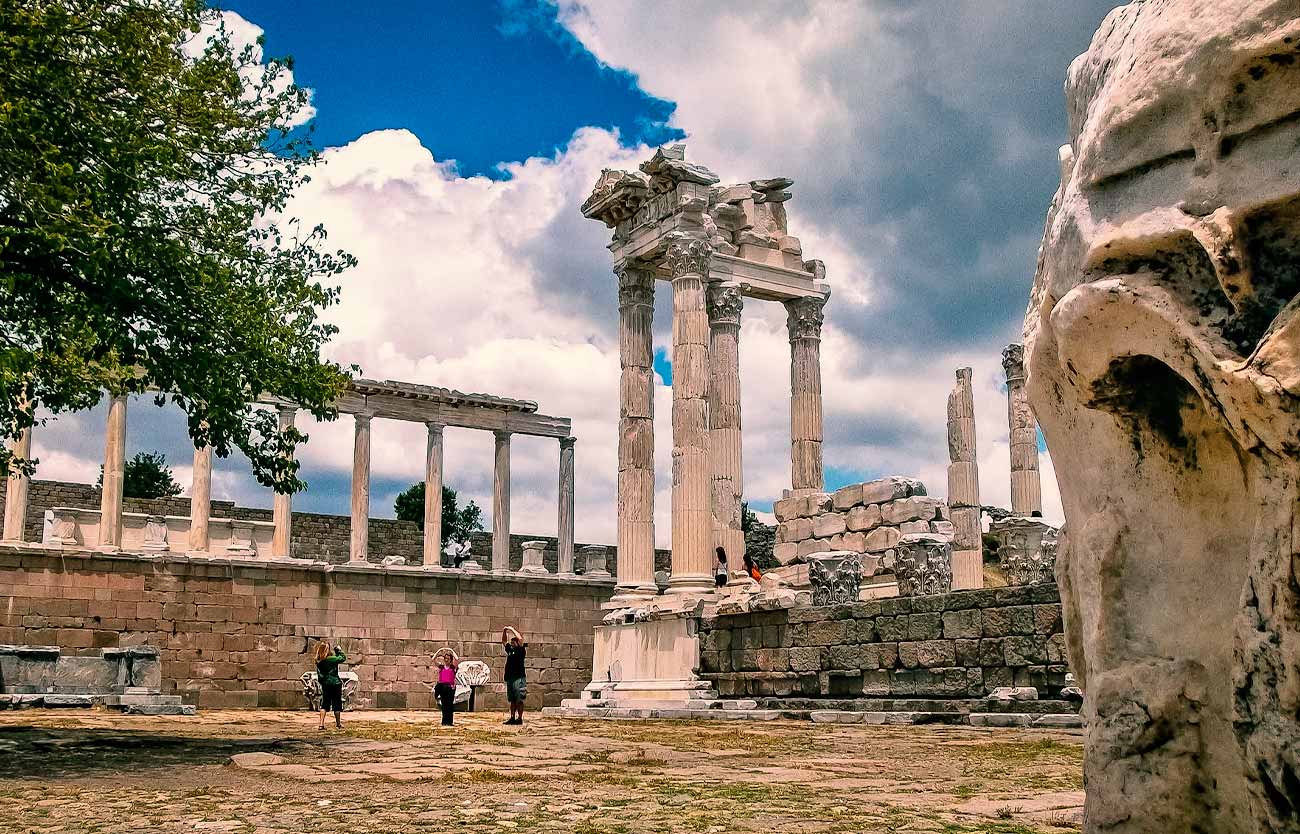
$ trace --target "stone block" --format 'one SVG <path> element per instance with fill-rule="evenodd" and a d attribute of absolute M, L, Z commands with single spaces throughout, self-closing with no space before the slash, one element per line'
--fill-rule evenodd
<path fill-rule="evenodd" d="M 846 632 L 846 625 L 844 621 L 830 620 L 808 624 L 807 643 L 811 645 L 823 646 L 840 645 L 845 642 Z"/>
<path fill-rule="evenodd" d="M 1034 624 L 1033 632 L 1037 635 L 1047 636 L 1062 632 L 1061 608 L 1059 604 L 1049 604 L 1047 605 L 1036 605 L 1033 610 Z"/>
<path fill-rule="evenodd" d="M 1032 726 L 1045 728 L 1068 729 L 1082 729 L 1085 721 L 1081 715 L 1072 713 L 1064 714 L 1058 713 L 1039 716 L 1033 720 Z"/>
<path fill-rule="evenodd" d="M 1003 651 L 1006 665 L 1012 667 L 1045 664 L 1047 660 L 1045 642 L 1034 637 L 1020 636 L 1010 636 L 1003 639 Z"/>
<path fill-rule="evenodd" d="M 821 514 L 832 510 L 833 506 L 833 500 L 831 495 L 827 493 L 813 493 L 802 498 L 802 503 L 800 515 L 806 518 L 811 518 Z"/>
<path fill-rule="evenodd" d="M 858 553 L 866 553 L 866 534 L 859 532 L 847 532 L 835 538 L 839 539 L 839 549 L 847 552 Z"/>
<path fill-rule="evenodd" d="M 805 518 L 797 518 L 781 526 L 784 531 L 784 540 L 788 542 L 792 542 L 796 543 L 811 538 L 814 534 L 814 523 L 811 519 Z"/>
<path fill-rule="evenodd" d="M 861 485 L 861 503 L 866 504 L 880 504 L 908 497 L 913 494 L 913 482 L 909 479 L 893 477 L 867 482 Z"/>
<path fill-rule="evenodd" d="M 773 506 L 773 511 L 778 522 L 785 522 L 797 518 L 802 507 L 803 501 L 801 497 L 791 497 L 776 501 Z"/>
<path fill-rule="evenodd" d="M 871 530 L 881 525 L 882 517 L 879 505 L 872 504 L 864 506 L 855 506 L 848 511 L 846 518 L 846 527 L 848 531 L 863 532 Z"/>
<path fill-rule="evenodd" d="M 940 613 L 909 614 L 908 623 L 908 640 L 936 640 L 942 637 L 942 621 Z"/>
<path fill-rule="evenodd" d="M 940 520 L 929 522 L 931 532 L 937 535 L 945 536 L 950 538 L 955 535 L 955 528 L 952 522 Z"/>
<path fill-rule="evenodd" d="M 982 636 L 987 637 L 1004 637 L 1012 634 L 1012 620 L 1009 610 L 1005 608 L 985 608 L 982 613 Z"/>
<path fill-rule="evenodd" d="M 984 667 L 1001 667 L 1005 665 L 1005 658 L 1003 646 L 1005 638 L 987 638 L 979 640 L 980 665 Z"/>
<path fill-rule="evenodd" d="M 818 672 L 821 668 L 821 652 L 819 648 L 811 647 L 796 647 L 790 649 L 788 653 L 789 664 L 792 671 L 799 672 Z"/>
<path fill-rule="evenodd" d="M 898 664 L 907 669 L 915 669 L 921 666 L 918 648 L 920 644 L 917 642 L 903 642 L 898 644 Z"/>
<path fill-rule="evenodd" d="M 842 513 L 831 512 L 820 515 L 813 519 L 813 535 L 820 538 L 827 538 L 844 533 L 846 529 L 846 516 Z"/>
<path fill-rule="evenodd" d="M 878 637 L 883 642 L 897 642 L 908 639 L 908 630 L 907 615 L 899 616 L 882 616 L 875 619 L 875 627 Z"/>
<path fill-rule="evenodd" d="M 823 661 L 824 667 L 828 669 L 848 670 L 861 668 L 861 654 L 858 645 L 838 645 L 829 647 Z"/>
<path fill-rule="evenodd" d="M 902 522 L 899 526 L 900 532 L 905 535 L 915 533 L 927 534 L 931 533 L 931 522 L 922 520 Z"/>
<path fill-rule="evenodd" d="M 915 496 L 892 501 L 881 506 L 882 518 L 886 524 L 900 524 L 907 521 L 922 520 L 929 521 L 935 519 L 938 506 L 941 502 L 936 499 L 924 496 Z"/>
<path fill-rule="evenodd" d="M 968 720 L 971 726 L 980 727 L 998 727 L 1002 728 L 1025 727 L 1030 726 L 1034 719 L 1033 715 L 1021 713 L 970 713 Z"/>
<path fill-rule="evenodd" d="M 813 538 L 799 542 L 797 546 L 797 556 L 804 557 L 812 554 L 833 551 L 829 540 Z"/>
<path fill-rule="evenodd" d="M 1011 634 L 1018 635 L 1031 635 L 1035 633 L 1035 621 L 1034 610 L 1032 606 L 1026 605 L 1024 606 L 1014 606 L 1006 609 L 1011 617 Z"/>
<path fill-rule="evenodd" d="M 900 531 L 894 527 L 877 527 L 866 534 L 864 545 L 866 552 L 877 553 L 886 551 L 894 547 L 898 542 L 901 536 Z"/>
<path fill-rule="evenodd" d="M 954 641 L 944 640 L 926 640 L 914 644 L 919 665 L 926 668 L 949 668 L 954 667 L 956 662 Z M 964 670 L 961 676 L 960 688 L 964 690 L 965 684 Z"/>
<path fill-rule="evenodd" d="M 773 555 L 777 562 L 783 566 L 792 564 L 798 559 L 798 545 L 795 543 L 780 543 L 773 546 Z"/>
<path fill-rule="evenodd" d="M 943 624 L 943 637 L 950 639 L 977 639 L 982 636 L 982 623 L 981 612 L 977 609 L 966 609 L 964 610 L 944 612 L 942 616 Z"/>
<path fill-rule="evenodd" d="M 977 667 L 981 665 L 978 639 L 957 639 L 953 641 L 957 665 L 965 667 Z"/>
<path fill-rule="evenodd" d="M 836 511 L 846 510 L 862 503 L 862 484 L 853 484 L 835 491 L 832 496 L 832 506 Z"/>

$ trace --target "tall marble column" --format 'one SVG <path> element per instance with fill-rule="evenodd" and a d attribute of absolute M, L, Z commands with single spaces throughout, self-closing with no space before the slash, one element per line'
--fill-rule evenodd
<path fill-rule="evenodd" d="M 441 540 L 442 534 L 443 490 L 443 456 L 444 426 L 430 421 L 427 425 L 428 433 L 425 478 L 423 565 L 427 568 L 437 567 L 441 565 L 442 551 Z"/>
<path fill-rule="evenodd" d="M 1023 359 L 1023 347 L 1019 344 L 1011 344 L 1003 352 L 1003 363 L 1008 389 L 1008 418 L 1010 442 L 1011 511 L 1020 516 L 1041 516 L 1041 485 L 1039 467 L 1036 421 L 1029 403 L 1025 385 L 1026 377 Z"/>
<path fill-rule="evenodd" d="M 822 450 L 823 430 L 822 387 L 820 365 L 820 342 L 826 296 L 813 296 L 786 301 L 788 334 L 791 348 L 791 449 L 793 496 L 824 491 L 824 480 Z"/>
<path fill-rule="evenodd" d="M 117 550 L 121 548 L 125 453 L 127 418 L 127 395 L 114 395 L 110 400 L 106 431 L 104 463 L 102 482 L 99 547 L 106 550 Z"/>
<path fill-rule="evenodd" d="M 972 368 L 961 368 L 956 371 L 956 384 L 949 396 L 947 410 L 948 443 L 951 463 L 948 472 L 948 499 L 954 531 L 952 564 L 954 590 L 983 587 L 981 509 L 976 444 L 976 429 L 971 381 Z"/>
<path fill-rule="evenodd" d="M 620 347 L 620 402 L 617 511 L 618 521 L 616 598 L 622 600 L 656 594 L 654 512 L 654 382 L 652 333 L 655 277 L 651 271 L 621 266 L 616 271 L 619 277 Z"/>
<path fill-rule="evenodd" d="M 30 478 L 27 474 L 15 468 L 10 471 L 7 479 L 2 540 L 8 542 L 22 542 L 24 538 Z M 13 444 L 12 451 L 15 460 L 28 461 L 31 457 L 32 428 L 25 428 Z"/>
<path fill-rule="evenodd" d="M 739 338 L 743 299 L 740 284 L 732 282 L 709 284 L 708 307 L 710 331 L 709 362 L 710 373 L 708 403 L 709 435 L 712 476 L 711 508 L 713 517 L 714 545 L 723 547 L 733 567 L 739 567 L 746 549 L 742 523 L 743 469 L 742 461 Z"/>
<path fill-rule="evenodd" d="M 711 575 L 714 559 L 712 552 L 713 526 L 711 499 L 711 465 L 708 434 L 709 328 L 705 288 L 711 251 L 703 239 L 681 238 L 668 247 L 666 261 L 672 273 L 673 311 L 672 334 L 673 401 L 672 432 L 673 436 L 672 539 L 672 566 L 669 588 L 672 592 L 708 592 L 715 588 Z"/>
<path fill-rule="evenodd" d="M 558 475 L 557 572 L 563 575 L 572 574 L 574 569 L 574 447 L 577 439 L 573 437 L 559 438 L 559 464 Z"/>
<path fill-rule="evenodd" d="M 351 489 L 350 562 L 366 562 L 368 555 L 368 535 L 371 447 L 371 414 L 355 414 L 353 466 Z"/>
<path fill-rule="evenodd" d="M 190 552 L 205 553 L 209 550 L 210 542 L 209 524 L 210 520 L 212 465 L 212 447 L 206 444 L 194 450 L 191 495 L 190 524 L 188 539 L 188 548 Z"/>
<path fill-rule="evenodd" d="M 286 559 L 290 558 L 292 530 L 292 494 L 276 492 L 273 497 L 273 519 L 274 527 L 272 545 L 272 559 Z M 296 409 L 290 406 L 279 406 L 278 411 L 278 420 L 279 430 L 283 433 L 294 426 Z"/>
<path fill-rule="evenodd" d="M 510 568 L 510 448 L 511 434 L 507 431 L 494 431 L 495 441 L 493 507 L 492 571 L 497 572 L 506 572 Z"/>

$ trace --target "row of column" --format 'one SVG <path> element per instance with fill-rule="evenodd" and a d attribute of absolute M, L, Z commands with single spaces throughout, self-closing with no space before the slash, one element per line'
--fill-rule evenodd
<path fill-rule="evenodd" d="M 106 429 L 98 546 L 108 551 L 121 548 L 127 409 L 126 395 L 111 396 Z M 355 413 L 350 534 L 350 562 L 367 562 L 371 452 L 371 414 Z M 434 567 L 440 565 L 443 474 L 443 425 L 429 421 L 425 476 L 424 532 L 423 553 L 425 566 Z M 509 571 L 510 537 L 510 431 L 495 431 L 492 570 L 502 572 Z M 562 575 L 574 572 L 574 437 L 560 438 L 558 498 L 558 570 Z M 194 450 L 188 547 L 191 552 L 208 552 L 211 499 L 212 448 L 205 446 Z M 8 476 L 2 540 L 13 542 L 23 541 L 29 478 L 15 470 Z M 273 523 L 272 558 L 282 559 L 290 557 L 292 534 L 292 495 L 276 493 L 273 500 Z M 29 460 L 31 453 L 31 429 L 25 430 L 14 446 L 14 456 Z M 278 428 L 283 432 L 294 426 L 296 409 L 287 405 L 278 407 Z"/>
<path fill-rule="evenodd" d="M 673 444 L 671 592 L 712 590 L 713 547 L 722 546 L 736 566 L 744 553 L 741 504 L 743 493 L 739 359 L 739 335 L 744 296 L 738 283 L 709 281 L 710 246 L 704 240 L 686 238 L 675 241 L 666 252 L 665 263 L 670 271 L 673 303 L 672 340 Z M 654 487 L 652 327 L 655 278 L 651 270 L 619 266 L 620 352 L 620 425 L 618 489 L 618 594 L 624 598 L 654 594 Z M 823 489 L 821 385 L 819 347 L 825 297 L 795 299 L 786 303 L 791 347 L 791 464 L 795 495 Z"/>

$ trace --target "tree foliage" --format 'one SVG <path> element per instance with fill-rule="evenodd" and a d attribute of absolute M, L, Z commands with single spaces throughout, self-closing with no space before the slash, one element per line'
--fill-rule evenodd
<path fill-rule="evenodd" d="M 458 497 L 455 490 L 444 484 L 443 489 L 441 544 L 444 548 L 451 541 L 465 542 L 470 538 L 471 533 L 483 530 L 481 509 L 472 499 L 463 507 L 458 507 Z M 419 481 L 397 496 L 394 507 L 396 517 L 400 520 L 414 522 L 423 530 L 426 485 Z"/>
<path fill-rule="evenodd" d="M 124 463 L 124 476 L 123 493 L 124 497 L 152 499 L 179 496 L 182 491 L 181 485 L 175 481 L 174 474 L 166 462 L 165 455 L 154 452 L 139 452 Z M 97 486 L 103 488 L 103 467 L 101 466 Z"/>
<path fill-rule="evenodd" d="M 775 539 L 775 527 L 765 524 L 759 520 L 754 512 L 749 509 L 747 502 L 742 502 L 742 530 L 745 540 L 746 552 L 761 569 L 765 570 L 778 565 L 773 554 Z"/>
<path fill-rule="evenodd" d="M 320 350 L 336 329 L 319 320 L 319 311 L 336 301 L 338 289 L 321 284 L 355 263 L 350 254 L 326 249 L 324 228 L 305 228 L 284 213 L 289 199 L 318 158 L 304 130 L 293 131 L 309 108 L 308 93 L 289 82 L 289 61 L 261 59 L 261 43 L 237 46 L 206 0 L 9 0 L 0 4 L 0 440 L 15 438 L 41 408 L 55 414 L 92 407 L 105 391 L 116 394 L 154 391 L 159 406 L 169 399 L 186 413 L 190 437 L 224 457 L 237 447 L 249 457 L 258 481 L 283 493 L 303 488 L 289 450 L 306 436 L 277 428 L 275 413 L 249 404 L 267 392 L 290 400 L 322 420 L 334 417 L 332 404 L 347 383 L 344 368 L 320 360 Z M 0 450 L 0 473 L 16 462 L 9 452 Z"/>

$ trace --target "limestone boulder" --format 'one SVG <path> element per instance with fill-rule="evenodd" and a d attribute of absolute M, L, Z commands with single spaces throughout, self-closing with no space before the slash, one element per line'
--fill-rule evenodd
<path fill-rule="evenodd" d="M 871 504 L 866 506 L 854 507 L 847 512 L 846 527 L 848 531 L 868 531 L 882 524 L 882 516 L 880 506 L 875 504 Z"/>

